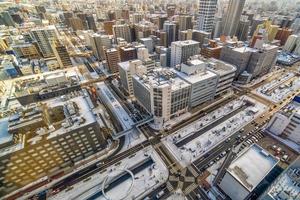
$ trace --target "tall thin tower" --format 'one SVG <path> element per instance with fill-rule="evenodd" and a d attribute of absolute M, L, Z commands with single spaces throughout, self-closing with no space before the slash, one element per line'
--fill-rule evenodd
<path fill-rule="evenodd" d="M 217 1 L 219 0 L 199 0 L 199 10 L 198 25 L 198 29 L 201 30 L 208 32 L 212 32 L 214 21 L 214 17 L 216 12 L 217 6 Z"/>
<path fill-rule="evenodd" d="M 224 19 L 225 19 L 224 23 L 223 24 L 223 34 L 227 36 L 231 36 L 231 37 L 235 35 L 237 30 L 240 19 L 245 3 L 246 0 L 230 0 L 229 3 L 229 5 Z"/>

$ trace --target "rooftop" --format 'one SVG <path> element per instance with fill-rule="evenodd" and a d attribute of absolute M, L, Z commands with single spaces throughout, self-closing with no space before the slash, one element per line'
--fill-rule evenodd
<path fill-rule="evenodd" d="M 276 165 L 279 161 L 274 156 L 270 154 L 258 145 L 254 144 L 248 149 L 240 155 L 232 162 L 227 171 L 248 190 L 251 191 L 262 181 L 265 177 Z"/>
<path fill-rule="evenodd" d="M 300 158 L 298 158 L 295 162 L 288 167 L 275 181 L 272 185 L 267 191 L 267 196 L 274 200 L 296 200 L 300 199 Z"/>
<path fill-rule="evenodd" d="M 199 42 L 192 40 L 183 40 L 185 41 L 180 41 L 172 42 L 172 45 L 181 46 L 185 46 L 199 44 Z"/>
<path fill-rule="evenodd" d="M 190 86 L 189 83 L 188 83 L 177 76 L 175 72 L 169 69 L 161 68 L 159 68 L 150 73 L 146 76 L 141 77 L 136 80 L 138 80 L 144 84 L 145 86 L 150 88 L 150 86 L 159 87 L 164 87 L 171 86 L 171 90 L 174 91 L 181 88 L 188 87 Z"/>

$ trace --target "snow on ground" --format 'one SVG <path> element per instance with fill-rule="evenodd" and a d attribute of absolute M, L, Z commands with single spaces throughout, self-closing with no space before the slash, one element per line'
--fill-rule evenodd
<path fill-rule="evenodd" d="M 300 88 L 300 78 L 297 78 L 293 79 L 294 76 L 295 78 L 295 74 L 290 72 L 286 74 L 280 79 L 276 79 L 256 89 L 255 93 L 275 103 L 279 103 L 281 101 L 291 93 L 292 93 Z M 288 82 L 286 81 L 291 80 Z"/>
<path fill-rule="evenodd" d="M 122 199 L 138 199 L 146 195 L 157 188 L 162 184 L 167 181 L 168 175 L 168 170 L 159 156 L 151 146 L 145 149 L 138 152 L 133 156 L 125 158 L 115 165 L 109 166 L 106 170 L 96 174 L 92 175 L 90 179 L 84 182 L 83 181 L 74 185 L 72 189 L 68 191 L 65 190 L 53 196 L 49 197 L 49 199 L 86 199 L 101 191 L 103 182 L 107 178 L 111 179 L 122 173 L 126 170 L 136 166 L 139 163 L 151 157 L 154 162 L 153 164 L 135 174 L 134 175 L 134 179 L 130 178 L 127 179 L 107 192 L 106 195 L 111 199 L 119 199 L 125 197 Z M 102 195 L 95 199 L 106 200 L 104 196 Z"/>
<path fill-rule="evenodd" d="M 185 137 L 188 135 L 195 133 L 200 130 L 212 123 L 211 121 L 207 120 L 207 116 L 211 120 L 212 115 L 208 114 L 188 126 L 183 128 L 163 139 L 163 142 L 165 145 L 173 154 L 181 164 L 182 166 L 186 166 L 211 150 L 219 144 L 223 142 L 233 134 L 238 131 L 256 118 L 260 115 L 265 111 L 267 107 L 251 98 L 246 96 L 242 96 L 240 101 L 250 101 L 254 106 L 249 106 L 232 117 L 212 128 L 204 133 L 200 136 L 190 141 L 181 147 L 179 149 L 176 145 L 181 137 Z M 222 113 L 225 118 L 228 113 L 228 107 L 229 109 L 231 104 L 235 106 L 239 105 L 235 100 L 220 108 Z M 216 118 L 216 115 L 220 110 L 218 109 L 215 114 Z M 201 124 L 202 122 L 202 126 L 199 125 L 199 120 Z M 205 124 L 203 123 L 208 122 Z"/>
<path fill-rule="evenodd" d="M 134 146 L 139 144 L 145 141 L 146 139 L 145 135 L 140 132 L 136 129 L 132 129 L 129 133 L 125 135 L 125 141 L 124 145 L 121 150 L 120 152 L 122 152 L 129 149 L 129 148 L 134 147 Z"/>
<path fill-rule="evenodd" d="M 185 196 L 182 191 L 182 190 L 179 189 L 174 192 L 172 192 L 174 193 L 165 200 L 186 200 Z"/>

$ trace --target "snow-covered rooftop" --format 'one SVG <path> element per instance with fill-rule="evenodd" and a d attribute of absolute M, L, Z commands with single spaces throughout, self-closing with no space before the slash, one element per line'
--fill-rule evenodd
<path fill-rule="evenodd" d="M 278 163 L 278 159 L 256 144 L 254 144 L 231 163 L 227 170 L 227 171 L 246 188 L 250 191 L 252 191 L 265 177 L 276 165 Z"/>

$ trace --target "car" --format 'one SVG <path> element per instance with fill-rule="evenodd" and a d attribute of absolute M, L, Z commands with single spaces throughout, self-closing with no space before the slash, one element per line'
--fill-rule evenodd
<path fill-rule="evenodd" d="M 214 163 L 214 161 L 211 161 L 209 164 L 209 166 L 212 166 Z"/>
<path fill-rule="evenodd" d="M 157 199 L 161 198 L 165 193 L 162 189 L 156 196 Z"/>
<path fill-rule="evenodd" d="M 221 154 L 222 158 L 223 157 L 226 155 L 226 151 L 223 151 Z"/>
<path fill-rule="evenodd" d="M 288 161 L 289 157 L 286 153 L 285 155 L 282 156 L 281 161 L 285 162 Z"/>

